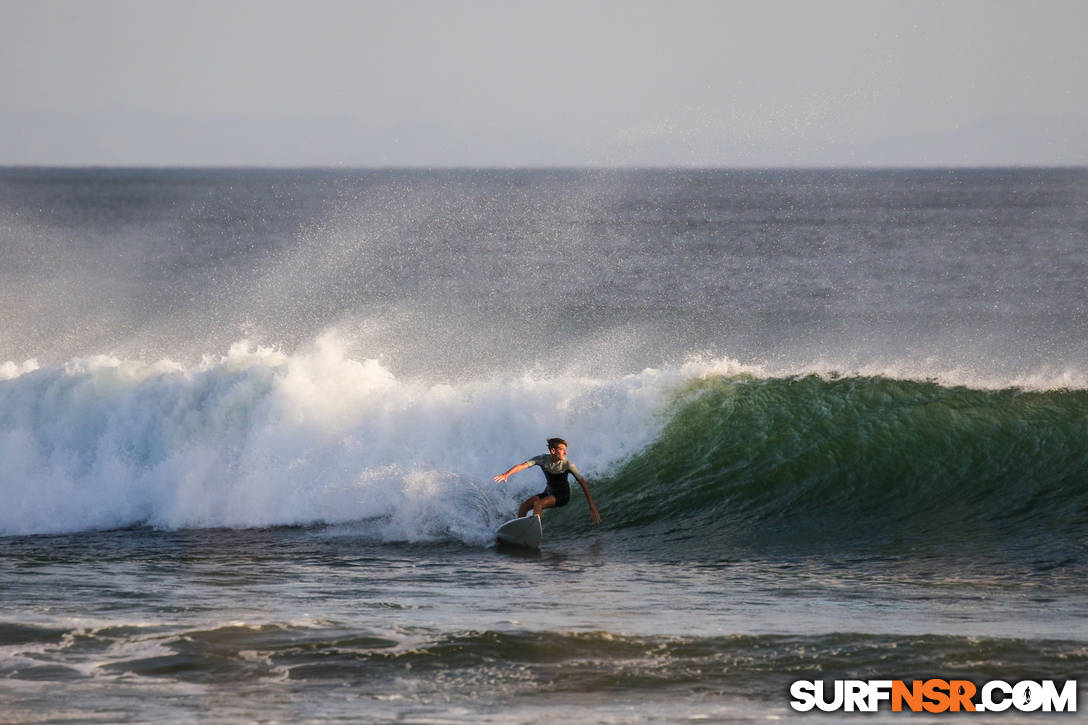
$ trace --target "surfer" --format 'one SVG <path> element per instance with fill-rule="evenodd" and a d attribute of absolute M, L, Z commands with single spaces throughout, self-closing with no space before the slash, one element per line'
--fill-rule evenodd
<path fill-rule="evenodd" d="M 513 467 L 504 473 L 495 476 L 493 481 L 505 483 L 510 476 L 538 464 L 544 473 L 547 481 L 546 490 L 521 503 L 518 512 L 518 518 L 526 516 L 530 509 L 538 516 L 547 508 L 561 507 L 569 503 L 570 489 L 568 474 L 573 475 L 581 487 L 588 503 L 591 519 L 596 523 L 600 523 L 601 519 L 591 496 L 588 484 L 573 462 L 566 458 L 567 442 L 561 438 L 550 438 L 547 442 L 549 453 L 536 456 Z"/>

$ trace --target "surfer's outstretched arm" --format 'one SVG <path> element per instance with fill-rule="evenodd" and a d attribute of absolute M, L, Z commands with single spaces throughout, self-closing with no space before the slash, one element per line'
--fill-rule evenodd
<path fill-rule="evenodd" d="M 494 476 L 493 480 L 496 482 L 506 482 L 509 476 L 532 467 L 533 463 L 531 462 L 524 462 L 513 467 L 504 473 Z"/>
<path fill-rule="evenodd" d="M 601 518 L 591 496 L 588 484 L 585 479 L 578 476 L 576 479 L 581 487 L 586 498 L 589 508 L 590 516 L 594 523 L 601 523 Z"/>

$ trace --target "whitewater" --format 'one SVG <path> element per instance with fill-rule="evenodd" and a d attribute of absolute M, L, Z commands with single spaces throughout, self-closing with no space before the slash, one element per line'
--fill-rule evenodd
<path fill-rule="evenodd" d="M 794 719 L 786 694 L 795 678 L 1088 679 L 1088 286 L 1088 173 L 1077 169 L 794 171 L 0 169 L 0 659 L 0 721 L 159 722 L 286 720 L 396 722 L 653 722 Z M 545 513 L 542 550 L 520 554 L 495 548 L 494 529 L 543 483 L 533 469 L 497 485 L 492 476 L 541 452 L 551 436 L 564 436 L 604 518 L 594 526 L 578 489 L 568 506 Z"/>
<path fill-rule="evenodd" d="M 381 537 L 406 541 L 450 535 L 479 545 L 490 541 L 495 512 L 512 509 L 521 490 L 497 489 L 489 479 L 531 442 L 535 447 L 559 429 L 578 441 L 585 469 L 601 473 L 651 440 L 668 390 L 683 379 L 684 371 L 647 371 L 614 379 L 566 377 L 431 383 L 401 380 L 375 360 L 352 360 L 331 332 L 294 356 L 241 342 L 225 355 L 188 367 L 166 360 L 145 364 L 103 356 L 74 360 L 61 367 L 27 371 L 0 386 L 0 425 L 4 430 L 2 490 L 7 503 L 0 524 L 2 534 L 56 533 L 147 525 L 166 528 L 296 525 L 382 519 Z"/>

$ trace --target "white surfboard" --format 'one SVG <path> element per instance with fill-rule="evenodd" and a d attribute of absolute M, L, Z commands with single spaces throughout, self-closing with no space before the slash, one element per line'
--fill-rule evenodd
<path fill-rule="evenodd" d="M 503 524 L 497 531 L 497 538 L 499 542 L 525 547 L 538 548 L 542 537 L 542 525 L 540 516 L 532 514 L 527 516 L 513 519 Z"/>

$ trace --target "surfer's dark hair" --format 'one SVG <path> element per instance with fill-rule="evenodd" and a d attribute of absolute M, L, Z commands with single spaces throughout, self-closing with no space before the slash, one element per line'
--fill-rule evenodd
<path fill-rule="evenodd" d="M 564 445 L 568 445 L 564 439 L 556 437 L 557 438 L 550 438 L 547 440 L 548 450 L 552 450 L 557 448 L 560 444 Z"/>

